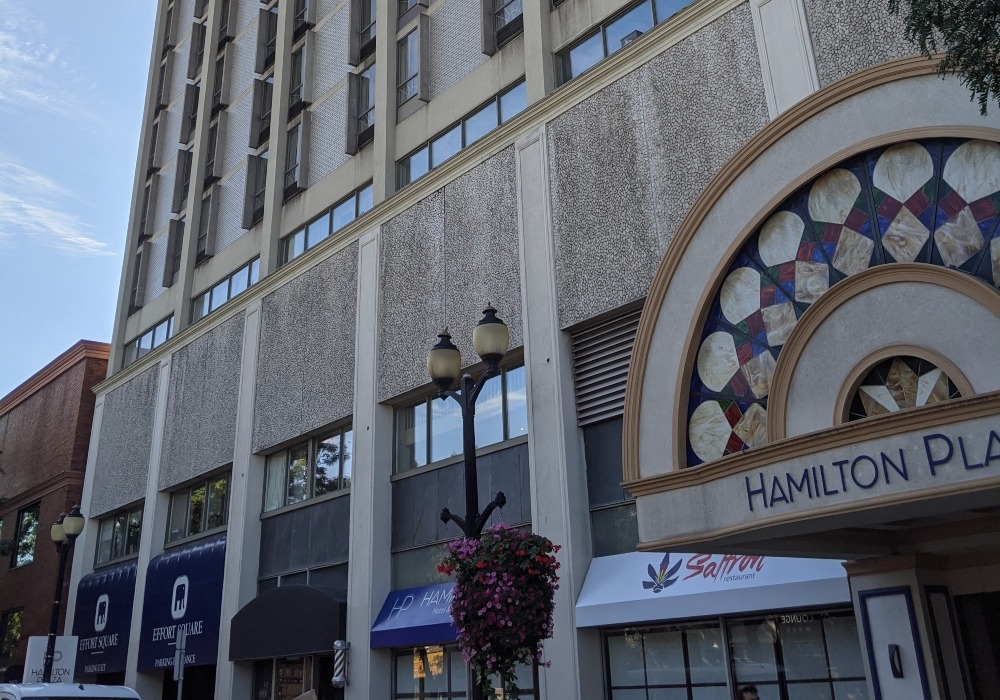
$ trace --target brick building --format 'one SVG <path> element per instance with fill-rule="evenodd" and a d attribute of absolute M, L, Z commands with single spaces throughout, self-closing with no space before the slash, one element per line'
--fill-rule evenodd
<path fill-rule="evenodd" d="M 87 460 L 95 401 L 92 387 L 106 376 L 109 345 L 81 340 L 0 400 L 0 538 L 8 553 L 0 559 L 0 677 L 20 681 L 29 636 L 47 634 L 51 611 L 52 589 L 57 576 L 58 553 L 49 541 L 48 526 L 79 502 Z"/>

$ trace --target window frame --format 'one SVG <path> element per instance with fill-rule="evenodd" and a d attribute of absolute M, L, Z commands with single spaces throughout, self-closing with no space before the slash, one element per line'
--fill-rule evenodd
<path fill-rule="evenodd" d="M 16 654 L 22 638 L 23 618 L 23 614 L 24 608 L 15 608 L 6 610 L 0 613 L 0 659 L 10 659 Z M 10 622 L 17 615 L 17 631 L 16 636 L 11 634 L 12 629 Z"/>
<path fill-rule="evenodd" d="M 231 507 L 230 503 L 232 488 L 232 469 L 227 469 L 202 478 L 169 492 L 166 529 L 164 540 L 164 547 L 175 546 L 194 539 L 208 536 L 227 529 Z M 226 483 L 226 492 L 221 523 L 210 526 L 209 521 L 211 516 L 209 507 L 212 494 L 212 484 L 223 479 Z M 201 530 L 191 531 L 191 502 L 192 494 L 201 488 L 205 488 L 201 518 Z M 174 504 L 176 498 L 187 498 L 187 503 L 184 512 L 184 534 L 175 536 L 174 533 L 180 531 L 174 529 Z"/>
<path fill-rule="evenodd" d="M 41 525 L 41 501 L 36 501 L 17 510 L 14 535 L 11 540 L 10 569 L 20 568 L 29 565 L 34 562 L 36 552 L 38 544 L 39 532 Z M 35 513 L 34 527 L 29 536 L 25 533 L 25 516 L 33 512 Z M 30 552 L 22 553 L 22 539 L 28 536 L 33 538 L 30 545 Z M 23 555 L 24 560 L 20 561 Z"/>
<path fill-rule="evenodd" d="M 353 471 L 353 452 L 354 436 L 353 423 L 349 421 L 298 442 L 286 448 L 267 455 L 265 460 L 264 485 L 261 510 L 262 514 L 274 512 L 323 497 L 341 495 L 349 493 Z M 320 445 L 334 438 L 338 439 L 338 459 L 336 476 L 331 479 L 336 485 L 321 493 L 317 493 L 316 484 L 317 457 L 320 451 Z M 292 470 L 290 457 L 293 453 L 303 451 L 306 455 L 306 494 L 297 500 L 290 500 L 289 492 Z M 281 487 L 277 494 L 272 494 L 269 490 L 273 464 L 276 471 L 281 469 Z M 271 496 L 280 496 L 281 505 L 269 505 Z M 345 453 L 345 445 L 350 445 L 349 451 Z M 345 475 L 345 463 L 348 467 Z"/>
<path fill-rule="evenodd" d="M 393 475 L 409 474 L 461 460 L 461 452 L 434 460 L 434 439 L 433 402 L 441 400 L 436 392 L 429 394 L 425 394 L 419 401 L 402 403 L 395 408 L 393 419 Z M 522 435 L 511 435 L 508 374 L 517 370 L 527 371 L 522 358 L 518 356 L 502 366 L 500 371 L 501 411 L 500 415 L 502 435 L 501 439 L 495 442 L 485 443 L 476 448 L 477 454 L 484 450 L 494 450 L 527 436 L 527 432 Z M 417 410 L 423 406 L 423 462 L 417 457 L 415 447 L 419 443 L 416 439 L 411 443 L 403 443 L 403 428 L 405 417 L 409 412 Z M 401 452 L 408 450 L 413 453 L 410 464 L 404 467 Z M 410 423 L 415 425 L 417 421 L 411 420 Z"/>
<path fill-rule="evenodd" d="M 283 237 L 280 242 L 279 261 L 279 267 L 295 259 L 328 238 L 334 233 L 348 225 L 371 209 L 373 205 L 373 182 L 369 182 L 358 188 L 304 225 Z M 337 226 L 335 212 L 348 203 L 353 203 L 353 214 L 348 220 Z M 325 232 L 321 235 L 315 238 L 311 235 L 315 225 L 325 218 L 327 221 Z M 302 250 L 292 256 L 290 252 L 294 250 L 294 240 L 301 235 L 302 239 Z"/>
<path fill-rule="evenodd" d="M 144 502 L 137 505 L 116 511 L 103 517 L 98 521 L 97 542 L 94 555 L 94 564 L 95 568 L 131 559 L 137 558 L 139 554 L 142 527 L 144 518 Z M 115 556 L 115 526 L 123 516 L 122 552 Z M 102 558 L 103 536 L 106 527 L 111 527 L 110 551 L 107 558 Z M 133 520 L 132 516 L 138 514 L 138 524 L 133 551 L 127 551 L 129 538 L 133 531 Z"/>
<path fill-rule="evenodd" d="M 260 256 L 253 258 L 234 272 L 209 286 L 191 299 L 191 323 L 195 323 L 243 293 L 260 281 Z M 227 286 L 226 299 L 216 306 L 212 306 L 211 299 L 212 291 L 225 282 Z M 244 288 L 233 295 L 232 279 L 241 274 L 245 274 L 247 283 Z"/>
<path fill-rule="evenodd" d="M 151 326 L 128 342 L 123 345 L 123 368 L 137 361 L 154 349 L 163 344 L 172 337 L 174 332 L 173 321 L 173 312 L 166 317 Z M 160 342 L 155 342 L 158 336 L 157 332 L 162 329 L 165 334 L 164 339 Z"/>
<path fill-rule="evenodd" d="M 401 106 L 414 98 L 418 98 L 420 91 L 421 59 L 420 61 L 421 41 L 419 27 L 415 27 L 402 38 L 397 41 L 397 107 Z M 409 68 L 404 75 L 404 64 Z"/>

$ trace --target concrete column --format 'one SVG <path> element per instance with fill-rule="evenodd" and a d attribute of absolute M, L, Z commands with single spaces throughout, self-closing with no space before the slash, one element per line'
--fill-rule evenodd
<path fill-rule="evenodd" d="M 586 477 L 580 430 L 576 426 L 571 352 L 568 336 L 560 331 L 557 303 L 554 242 L 551 222 L 545 129 L 537 129 L 516 142 L 521 275 L 529 422 L 531 429 L 528 437 L 533 529 L 564 547 L 557 557 L 561 563 L 560 587 L 556 595 L 554 637 L 545 644 L 545 655 L 552 667 L 539 669 L 541 697 L 550 700 L 573 700 L 602 697 L 601 655 L 597 633 L 576 630 L 574 606 L 592 556 Z"/>
<path fill-rule="evenodd" d="M 946 568 L 932 557 L 900 556 L 847 564 L 870 697 L 875 698 L 923 698 L 927 700 L 966 700 L 970 699 L 964 658 L 959 633 L 955 625 L 950 591 L 944 583 Z"/>
<path fill-rule="evenodd" d="M 171 365 L 171 355 L 161 359 L 155 406 L 147 484 L 136 576 L 136 580 L 125 681 L 126 685 L 135 688 L 143 698 L 158 698 L 162 693 L 163 670 L 148 673 L 137 673 L 144 595 L 148 566 L 151 559 L 163 552 L 163 535 L 166 531 L 169 506 L 169 495 L 159 490 L 159 474 Z"/>
<path fill-rule="evenodd" d="M 528 105 L 532 104 L 542 99 L 555 89 L 555 59 L 552 49 L 550 22 L 552 7 L 550 0 L 523 0 L 524 41 L 524 58 Z"/>
<path fill-rule="evenodd" d="M 390 1 L 381 1 L 376 3 L 376 65 L 375 88 L 376 92 L 375 111 L 375 137 L 371 147 L 374 152 L 373 175 L 373 192 L 374 202 L 381 202 L 395 192 L 396 186 L 395 155 L 395 141 L 397 110 L 396 71 L 397 58 L 396 51 L 397 3 Z M 426 40 L 421 36 L 420 41 Z"/>
<path fill-rule="evenodd" d="M 377 403 L 377 373 L 379 229 L 374 229 L 361 236 L 359 248 L 358 305 L 356 329 L 354 429 L 354 456 L 351 494 L 347 629 L 347 639 L 352 645 L 350 652 L 350 683 L 345 692 L 345 700 L 367 700 L 371 698 L 389 698 L 391 690 L 391 654 L 386 651 L 369 650 L 370 628 L 390 588 L 391 560 L 391 497 L 390 478 L 392 471 L 392 409 Z"/>
<path fill-rule="evenodd" d="M 231 619 L 242 607 L 256 596 L 260 551 L 260 516 L 263 499 L 264 477 L 264 458 L 252 454 L 253 415 L 261 318 L 261 302 L 257 299 L 246 310 L 237 413 L 234 458 L 230 482 L 230 513 L 227 536 L 226 559 L 221 609 L 215 698 L 250 698 L 252 691 L 252 667 L 247 664 L 236 664 L 229 661 Z"/>
<path fill-rule="evenodd" d="M 773 119 L 793 105 L 820 88 L 805 11 L 802 0 L 751 0 L 751 7 L 769 115 Z"/>

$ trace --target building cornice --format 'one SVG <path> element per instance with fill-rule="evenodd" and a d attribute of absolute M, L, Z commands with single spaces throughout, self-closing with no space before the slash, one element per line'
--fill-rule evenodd
<path fill-rule="evenodd" d="M 0 400 L 0 415 L 6 414 L 38 392 L 82 360 L 90 358 L 107 362 L 110 352 L 110 344 L 95 341 L 80 340 Z"/>

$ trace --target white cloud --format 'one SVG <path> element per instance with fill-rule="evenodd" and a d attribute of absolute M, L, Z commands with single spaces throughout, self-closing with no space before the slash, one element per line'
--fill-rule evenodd
<path fill-rule="evenodd" d="M 115 251 L 109 250 L 106 243 L 88 235 L 88 226 L 61 206 L 68 200 L 77 199 L 76 195 L 66 190 L 47 177 L 26 167 L 0 152 L 0 244 L 8 247 L 21 241 L 44 245 L 72 254 L 83 255 L 115 255 Z"/>
<path fill-rule="evenodd" d="M 101 119 L 88 105 L 88 97 L 80 75 L 60 57 L 59 50 L 45 42 L 46 26 L 29 13 L 31 5 L 24 6 L 8 0 L 0 0 L 0 12 L 5 18 L 0 27 L 0 109 L 22 113 L 37 109 L 54 114 L 92 121 Z"/>

